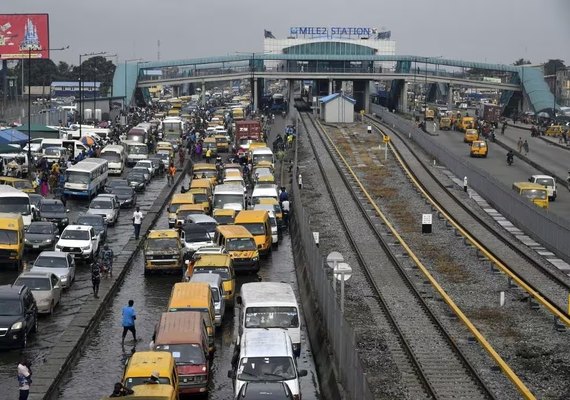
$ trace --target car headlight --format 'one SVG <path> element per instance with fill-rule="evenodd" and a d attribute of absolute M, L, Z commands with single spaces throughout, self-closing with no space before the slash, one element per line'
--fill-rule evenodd
<path fill-rule="evenodd" d="M 47 243 L 52 243 L 52 239 L 46 239 L 42 242 Z"/>
<path fill-rule="evenodd" d="M 253 260 L 254 261 L 258 261 L 259 258 L 257 257 L 253 257 L 252 261 Z"/>
<path fill-rule="evenodd" d="M 42 216 L 41 221 L 47 222 L 48 221 L 47 218 L 43 217 Z"/>
<path fill-rule="evenodd" d="M 23 322 L 20 321 L 15 323 L 11 326 L 11 330 L 19 330 L 23 328 Z"/>
<path fill-rule="evenodd" d="M 62 223 L 66 223 L 66 225 L 69 221 L 69 219 L 68 218 L 64 218 L 60 221 L 62 221 Z"/>
<path fill-rule="evenodd" d="M 62 282 L 66 282 L 68 280 L 68 276 L 66 275 L 62 275 L 61 277 L 60 275 L 60 279 Z"/>
<path fill-rule="evenodd" d="M 29 240 L 26 238 L 24 238 L 24 241 L 25 243 L 29 243 Z"/>
<path fill-rule="evenodd" d="M 90 250 L 91 248 L 90 244 L 89 246 L 81 247 L 83 251 L 84 250 Z"/>

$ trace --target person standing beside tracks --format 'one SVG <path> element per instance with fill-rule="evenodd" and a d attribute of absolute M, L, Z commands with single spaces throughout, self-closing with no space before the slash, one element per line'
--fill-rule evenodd
<path fill-rule="evenodd" d="M 91 278 L 92 282 L 93 292 L 95 298 L 99 298 L 98 294 L 100 282 L 101 280 L 101 270 L 100 265 L 98 262 L 94 262 L 91 267 Z"/>
<path fill-rule="evenodd" d="M 144 217 L 142 212 L 140 211 L 140 207 L 137 206 L 132 218 L 134 229 L 135 236 L 135 240 L 138 240 L 139 238 L 142 221 Z"/>
<path fill-rule="evenodd" d="M 529 145 L 527 140 L 525 138 L 525 140 L 522 146 L 525 152 L 525 155 L 527 155 L 529 151 Z"/>
<path fill-rule="evenodd" d="M 520 136 L 517 142 L 517 148 L 519 153 L 521 153 L 522 152 L 523 142 L 521 137 Z"/>
<path fill-rule="evenodd" d="M 136 335 L 135 321 L 136 319 L 136 312 L 134 308 L 134 300 L 129 300 L 127 306 L 123 307 L 122 312 L 122 324 L 123 328 L 122 339 L 122 345 L 124 345 L 124 341 L 128 331 L 131 331 L 135 344 L 137 340 Z"/>

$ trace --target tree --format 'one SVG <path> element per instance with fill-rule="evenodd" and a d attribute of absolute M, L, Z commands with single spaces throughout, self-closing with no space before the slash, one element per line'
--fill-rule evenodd
<path fill-rule="evenodd" d="M 58 73 L 58 69 L 53 61 L 49 59 L 33 59 L 29 60 L 26 58 L 19 61 L 14 69 L 15 72 L 22 70 L 22 65 L 23 63 L 24 79 L 24 84 L 34 86 L 50 86 L 53 80 L 57 79 Z M 18 87 L 21 87 L 22 83 L 21 73 L 17 73 Z M 28 65 L 30 64 L 31 68 L 28 73 Z M 30 80 L 28 82 L 28 76 L 30 76 Z"/>
<path fill-rule="evenodd" d="M 514 62 L 513 65 L 518 66 L 526 65 L 531 64 L 530 60 L 525 60 L 524 58 L 520 58 Z"/>
<path fill-rule="evenodd" d="M 563 60 L 557 59 L 549 59 L 544 65 L 544 75 L 553 75 L 557 72 L 556 71 L 565 69 L 566 67 Z"/>
<path fill-rule="evenodd" d="M 84 61 L 81 65 L 81 75 L 84 82 L 101 82 L 101 85 L 99 93 L 106 95 L 111 87 L 115 69 L 116 67 L 113 63 L 102 56 L 95 56 Z M 73 73 L 77 73 L 79 77 L 79 68 L 73 68 Z"/>

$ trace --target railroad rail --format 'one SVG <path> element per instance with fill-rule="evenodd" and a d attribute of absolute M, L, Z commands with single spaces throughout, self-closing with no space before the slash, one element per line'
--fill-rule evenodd
<path fill-rule="evenodd" d="M 324 130 L 308 115 L 301 114 L 301 119 L 318 164 L 335 209 L 367 279 L 375 294 L 387 324 L 395 331 L 398 343 L 392 343 L 391 350 L 394 356 L 405 361 L 399 363 L 407 388 L 413 398 L 454 399 L 492 399 L 494 396 L 453 340 L 405 272 L 406 265 L 414 263 L 420 268 L 425 268 L 383 215 Z M 399 258 L 390 247 L 389 238 L 396 238 L 410 255 L 409 259 Z M 534 398 L 514 373 L 510 370 L 512 379 L 523 389 L 519 389 L 527 399 Z M 441 287 L 431 278 L 431 283 L 442 291 Z M 390 233 L 380 232 L 387 227 Z M 476 330 L 471 323 L 471 331 Z M 404 353 L 401 358 L 398 352 Z"/>
<path fill-rule="evenodd" d="M 391 140 L 388 145 L 402 168 L 424 197 L 453 227 L 487 259 L 506 275 L 532 298 L 566 326 L 570 326 L 570 319 L 566 309 L 570 285 L 568 281 L 552 272 L 523 252 L 495 230 L 482 218 L 456 197 L 452 195 L 450 190 L 438 180 L 429 168 L 424 168 L 428 175 L 450 199 L 481 226 L 492 236 L 513 251 L 527 263 L 508 264 L 478 239 L 454 217 L 445 208 L 426 188 L 419 178 L 412 172 Z M 416 153 L 397 131 L 381 124 L 373 118 L 366 116 L 374 128 L 384 137 L 388 136 L 385 131 L 393 133 L 420 164 L 425 165 Z M 549 291 L 551 295 L 546 294 Z"/>

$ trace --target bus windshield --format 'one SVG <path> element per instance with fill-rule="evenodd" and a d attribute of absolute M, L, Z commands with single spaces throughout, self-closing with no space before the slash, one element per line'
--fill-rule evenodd
<path fill-rule="evenodd" d="M 546 199 L 547 194 L 546 190 L 530 189 L 525 189 L 527 190 L 523 190 L 521 194 L 525 197 L 529 199 Z"/>
<path fill-rule="evenodd" d="M 14 245 L 18 244 L 18 232 L 14 230 L 12 230 L 0 229 L 0 244 L 9 245 Z"/>
<path fill-rule="evenodd" d="M 255 242 L 252 238 L 246 238 L 232 238 L 228 239 L 225 246 L 228 251 L 253 251 L 257 249 Z"/>
<path fill-rule="evenodd" d="M 135 145 L 129 145 L 128 148 L 128 153 L 131 154 L 148 154 L 148 149 L 146 145 L 139 145 L 141 146 Z"/>
<path fill-rule="evenodd" d="M 238 204 L 243 204 L 244 200 L 244 195 L 238 194 L 218 194 L 214 196 L 214 203 L 213 208 L 215 209 L 217 208 L 221 209 L 223 208 L 225 204 L 237 203 Z"/>
<path fill-rule="evenodd" d="M 70 183 L 85 184 L 89 184 L 90 180 L 90 175 L 88 172 L 74 171 L 67 171 L 66 174 L 66 182 Z"/>
<path fill-rule="evenodd" d="M 273 307 L 248 307 L 245 314 L 245 328 L 295 328 L 299 327 L 299 319 L 297 309 L 296 307 L 290 307 L 277 306 Z"/>
<path fill-rule="evenodd" d="M 109 152 L 105 152 L 100 155 L 101 158 L 109 161 L 110 162 L 120 162 L 121 160 L 121 158 L 119 154 L 111 151 L 107 151 Z"/>
<path fill-rule="evenodd" d="M 2 212 L 22 214 L 23 215 L 29 215 L 31 211 L 30 210 L 30 203 L 29 198 L 21 197 L 0 197 L 0 209 Z"/>
<path fill-rule="evenodd" d="M 265 233 L 265 228 L 263 223 L 243 223 L 242 225 L 253 235 L 264 235 Z"/>

